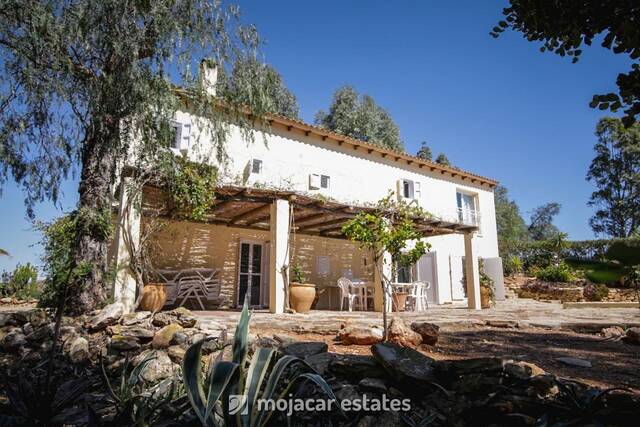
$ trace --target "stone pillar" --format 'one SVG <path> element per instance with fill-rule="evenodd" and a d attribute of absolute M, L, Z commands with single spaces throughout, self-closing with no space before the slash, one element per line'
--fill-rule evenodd
<path fill-rule="evenodd" d="M 382 280 L 379 273 L 378 274 L 379 269 L 377 267 L 374 271 L 374 310 L 377 312 L 383 312 L 384 307 L 383 300 L 383 292 L 384 292 Z M 391 280 L 391 258 L 390 254 L 385 252 L 381 261 L 381 266 L 382 271 L 387 278 Z M 387 312 L 391 312 L 392 306 L 391 295 L 388 295 L 387 308 Z"/>
<path fill-rule="evenodd" d="M 464 237 L 465 255 L 465 268 L 466 284 L 468 303 L 468 308 L 477 310 L 481 310 L 479 272 L 478 257 L 477 259 L 476 251 L 473 246 L 473 233 L 465 233 Z"/>
<path fill-rule="evenodd" d="M 137 283 L 129 267 L 130 255 L 129 246 L 139 250 L 140 240 L 140 226 L 141 216 L 139 210 L 134 207 L 131 195 L 129 190 L 131 185 L 132 177 L 124 177 L 121 183 L 120 192 L 119 210 L 116 228 L 115 241 L 116 255 L 115 259 L 116 263 L 116 276 L 114 286 L 114 301 L 119 302 L 123 304 L 126 312 L 132 311 L 136 298 Z"/>
<path fill-rule="evenodd" d="M 271 206 L 270 217 L 270 230 L 271 238 L 270 242 L 269 279 L 269 308 L 272 313 L 280 314 L 284 312 L 285 296 L 285 282 L 289 277 L 289 259 L 290 209 L 290 205 L 287 200 L 279 199 L 273 202 Z"/>

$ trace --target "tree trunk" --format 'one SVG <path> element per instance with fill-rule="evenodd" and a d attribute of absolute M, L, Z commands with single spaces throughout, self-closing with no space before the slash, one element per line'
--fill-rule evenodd
<path fill-rule="evenodd" d="M 89 272 L 78 277 L 72 285 L 66 309 L 73 314 L 87 313 L 100 307 L 108 298 L 105 276 L 107 269 L 107 254 L 110 235 L 104 233 L 100 227 L 96 226 L 95 219 L 107 213 L 110 220 L 111 216 L 112 192 L 114 178 L 119 134 L 117 125 L 106 126 L 95 121 L 87 134 L 82 153 L 82 168 L 79 195 L 78 211 L 79 217 L 74 260 L 76 267 L 82 271 L 85 265 Z"/>

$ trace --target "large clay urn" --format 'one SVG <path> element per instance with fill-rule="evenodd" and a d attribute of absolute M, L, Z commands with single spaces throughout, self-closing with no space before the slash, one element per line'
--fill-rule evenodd
<path fill-rule="evenodd" d="M 290 304 L 292 309 L 299 313 L 305 313 L 309 312 L 316 296 L 316 286 L 313 284 L 308 284 L 293 282 L 289 286 L 289 290 Z"/>
<path fill-rule="evenodd" d="M 166 286 L 160 283 L 150 283 L 145 285 L 143 289 L 142 297 L 140 301 L 140 309 L 144 311 L 149 311 L 156 312 L 160 310 L 165 304 L 167 299 Z"/>

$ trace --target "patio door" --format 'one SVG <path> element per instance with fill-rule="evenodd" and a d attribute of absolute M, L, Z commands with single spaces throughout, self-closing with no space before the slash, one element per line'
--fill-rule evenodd
<path fill-rule="evenodd" d="M 451 291 L 451 296 L 452 300 L 463 300 L 466 296 L 466 287 L 465 272 L 464 263 L 465 265 L 464 257 L 458 256 L 450 255 L 449 262 L 450 260 L 450 269 Z"/>
<path fill-rule="evenodd" d="M 238 294 L 237 305 L 242 307 L 246 295 L 250 289 L 250 305 L 255 307 L 261 305 L 261 297 L 264 257 L 264 242 L 242 241 L 240 243 L 238 278 Z"/>
<path fill-rule="evenodd" d="M 436 304 L 436 290 L 437 286 L 436 275 L 436 252 L 428 252 L 419 259 L 416 267 L 418 280 L 428 282 L 430 285 L 427 291 L 427 299 L 430 304 Z"/>

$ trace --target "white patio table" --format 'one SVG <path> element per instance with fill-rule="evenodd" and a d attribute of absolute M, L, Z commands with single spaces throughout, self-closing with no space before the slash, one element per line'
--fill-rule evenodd
<path fill-rule="evenodd" d="M 361 294 L 361 298 L 363 302 L 364 311 L 368 311 L 368 291 L 371 290 L 371 294 L 373 297 L 374 289 L 374 282 L 362 280 L 363 279 L 351 279 L 351 282 L 354 288 Z"/>

